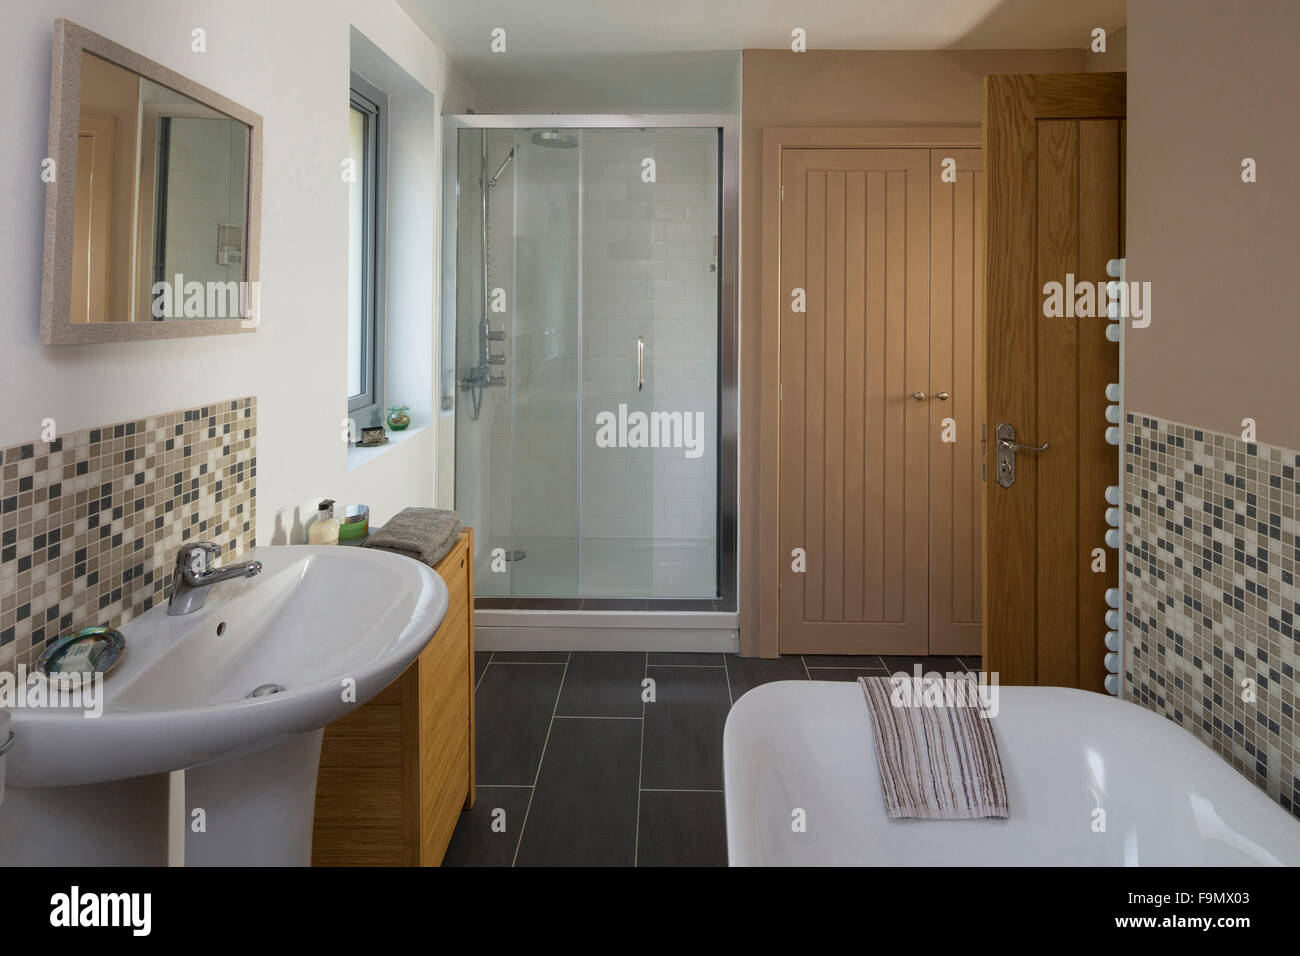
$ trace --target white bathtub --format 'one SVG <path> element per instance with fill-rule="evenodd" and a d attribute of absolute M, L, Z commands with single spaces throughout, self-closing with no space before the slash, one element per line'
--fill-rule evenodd
<path fill-rule="evenodd" d="M 1001 687 L 995 727 L 1008 791 L 1011 817 L 1004 821 L 888 821 L 884 813 L 870 723 L 862 690 L 855 682 L 786 681 L 762 685 L 745 694 L 730 711 L 724 734 L 725 800 L 730 865 L 1144 865 L 1149 866 L 1300 865 L 1300 823 L 1187 731 L 1143 708 L 1103 695 L 1065 688 Z M 794 810 L 806 811 L 806 832 L 793 832 Z M 1093 832 L 1096 808 L 1105 809 L 1105 832 Z"/>

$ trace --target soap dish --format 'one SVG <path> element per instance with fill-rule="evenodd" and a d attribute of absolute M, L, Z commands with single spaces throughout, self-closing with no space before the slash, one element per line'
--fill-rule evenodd
<path fill-rule="evenodd" d="M 36 672 L 46 678 L 61 678 L 76 686 L 88 676 L 107 674 L 120 662 L 125 650 L 125 638 L 117 630 L 101 626 L 86 628 L 58 639 L 42 653 L 36 664 Z M 64 672 L 64 665 L 71 665 L 72 671 Z"/>

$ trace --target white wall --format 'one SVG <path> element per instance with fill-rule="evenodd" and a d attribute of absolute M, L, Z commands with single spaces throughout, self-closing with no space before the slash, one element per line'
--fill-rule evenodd
<path fill-rule="evenodd" d="M 8 234 L 0 274 L 7 306 L 0 318 L 0 446 L 38 437 L 48 416 L 62 432 L 251 393 L 259 398 L 258 477 L 258 541 L 272 541 L 278 508 L 304 506 L 323 496 L 371 504 L 376 521 L 409 504 L 433 503 L 437 429 L 429 428 L 349 472 L 339 424 L 346 414 L 347 190 L 339 172 L 347 147 L 350 24 L 355 26 L 441 102 L 451 69 L 445 57 L 391 0 L 197 0 L 181 4 L 166 0 L 67 0 L 60 4 L 7 4 L 0 40 L 0 70 L 8 97 L 6 135 L 0 139 L 0 217 Z M 52 19 L 57 13 L 196 80 L 262 114 L 264 122 L 261 294 L 263 325 L 252 334 L 109 345 L 42 347 L 38 335 L 44 212 L 40 165 L 47 148 Z M 403 320 L 430 330 L 410 343 L 419 366 L 437 369 L 436 243 L 431 242 L 424 262 L 403 263 L 403 268 L 428 269 L 430 293 Z M 433 229 L 439 218 L 440 141 L 427 158 L 428 189 L 408 200 Z M 402 388 L 424 390 L 423 407 L 434 408 L 437 375 L 409 375 Z M 206 30 L 207 53 L 191 53 L 191 30 Z"/>

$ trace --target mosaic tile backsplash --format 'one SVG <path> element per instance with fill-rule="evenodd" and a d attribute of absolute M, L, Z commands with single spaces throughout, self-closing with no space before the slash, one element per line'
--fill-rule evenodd
<path fill-rule="evenodd" d="M 52 442 L 34 441 L 0 450 L 0 672 L 32 665 L 49 641 L 80 627 L 104 624 L 119 626 L 163 600 L 178 548 L 186 541 L 211 540 L 223 546 L 223 562 L 255 545 L 256 399 L 251 396 L 61 435 Z"/>
<path fill-rule="evenodd" d="M 1204 741 L 1293 814 L 1300 818 L 1300 787 L 1296 714 L 1300 600 L 1295 578 L 1300 560 L 1297 523 L 1299 454 L 1176 423 L 1130 413 L 1126 426 L 1125 696 L 1173 720 Z M 1254 700 L 1250 699 L 1246 682 L 1254 682 Z"/>

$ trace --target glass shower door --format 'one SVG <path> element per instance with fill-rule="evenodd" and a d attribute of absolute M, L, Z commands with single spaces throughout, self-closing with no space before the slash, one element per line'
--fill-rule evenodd
<path fill-rule="evenodd" d="M 652 592 L 653 463 L 647 449 L 639 445 L 647 429 L 638 423 L 651 412 L 653 336 L 654 228 L 651 189 L 639 179 L 641 158 L 653 154 L 653 133 L 631 129 L 587 129 L 583 131 L 583 310 L 582 411 L 583 421 L 580 579 L 583 596 L 601 598 L 647 598 Z"/>
<path fill-rule="evenodd" d="M 581 489 L 580 578 L 584 594 L 624 597 L 711 598 L 717 594 L 718 258 L 718 136 L 714 129 L 603 128 L 583 131 L 583 392 L 584 454 Z"/>
<path fill-rule="evenodd" d="M 524 597 L 577 596 L 579 587 L 578 436 L 579 398 L 577 384 L 581 323 L 579 260 L 579 154 L 576 135 L 552 138 L 532 130 L 515 131 L 514 250 L 514 288 L 509 311 L 514 323 L 509 335 L 512 403 L 514 413 L 511 523 L 514 551 L 510 565 L 512 594 Z"/>
<path fill-rule="evenodd" d="M 719 181 L 719 138 L 716 129 L 679 128 L 656 130 L 659 197 L 656 201 L 655 262 L 664 261 L 663 274 L 654 284 L 654 318 L 653 405 L 660 414 L 659 447 L 652 450 L 656 509 L 652 533 L 653 595 L 674 598 L 710 598 L 718 595 L 718 516 L 720 272 Z"/>
<path fill-rule="evenodd" d="M 578 594 L 577 471 L 579 307 L 578 296 L 578 158 L 576 146 L 535 140 L 527 130 L 460 130 L 458 146 L 457 299 L 457 505 L 466 523 L 482 529 L 477 547 L 476 590 L 486 596 L 562 596 Z"/>
<path fill-rule="evenodd" d="M 482 596 L 560 599 L 598 610 L 606 599 L 711 599 L 719 594 L 718 552 L 719 502 L 719 134 L 717 128 L 519 128 L 461 128 L 457 135 L 456 304 L 456 501 L 466 523 L 478 528 L 476 586 Z"/>

